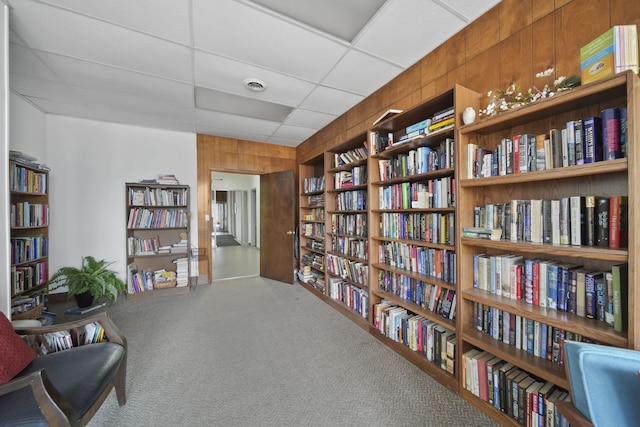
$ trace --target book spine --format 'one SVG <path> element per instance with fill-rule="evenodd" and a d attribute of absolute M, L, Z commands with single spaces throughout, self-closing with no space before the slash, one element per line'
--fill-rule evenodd
<path fill-rule="evenodd" d="M 582 120 L 574 120 L 574 129 L 575 151 L 575 159 L 576 165 L 580 165 L 584 164 L 585 156 L 584 137 L 583 128 L 583 124 Z"/>
<path fill-rule="evenodd" d="M 585 221 L 584 228 L 585 244 L 588 246 L 595 246 L 596 243 L 595 238 L 595 230 L 596 216 L 595 212 L 596 200 L 595 196 L 585 196 Z"/>
<path fill-rule="evenodd" d="M 602 160 L 602 139 L 601 135 L 602 131 L 602 121 L 600 117 L 593 116 L 583 120 L 585 151 L 585 158 L 584 162 L 585 164 L 597 162 Z"/>
<path fill-rule="evenodd" d="M 609 247 L 609 198 L 605 197 L 596 197 L 595 216 L 595 228 L 594 232 L 595 236 L 595 245 L 601 247 Z"/>
<path fill-rule="evenodd" d="M 604 160 L 613 160 L 621 157 L 621 153 L 619 141 L 620 129 L 620 123 L 619 108 L 608 108 L 603 110 L 601 114 L 602 126 L 603 159 Z"/>

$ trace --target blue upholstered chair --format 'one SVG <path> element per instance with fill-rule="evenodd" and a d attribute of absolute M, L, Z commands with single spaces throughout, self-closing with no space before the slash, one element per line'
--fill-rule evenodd
<path fill-rule="evenodd" d="M 576 342 L 568 341 L 564 343 L 565 357 L 565 366 L 569 377 L 571 389 L 570 393 L 572 402 L 561 402 L 558 406 L 561 412 L 573 426 L 608 426 L 623 427 L 640 425 L 640 351 Z"/>

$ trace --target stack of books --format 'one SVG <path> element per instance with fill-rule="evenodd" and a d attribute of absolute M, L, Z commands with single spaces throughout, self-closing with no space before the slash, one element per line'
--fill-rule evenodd
<path fill-rule="evenodd" d="M 633 70 L 637 75 L 639 68 L 638 59 L 638 44 L 637 27 L 634 23 L 633 25 L 621 25 L 613 27 L 580 49 L 580 63 L 582 83 L 583 85 L 626 70 Z"/>
<path fill-rule="evenodd" d="M 179 258 L 172 261 L 176 264 L 176 271 L 177 287 L 187 286 L 189 282 L 188 266 L 188 262 L 189 262 L 187 257 L 182 257 L 184 258 Z"/>

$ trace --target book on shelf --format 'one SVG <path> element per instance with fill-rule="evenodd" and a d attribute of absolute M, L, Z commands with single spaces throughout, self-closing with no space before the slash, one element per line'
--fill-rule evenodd
<path fill-rule="evenodd" d="M 469 237 L 485 239 L 492 240 L 500 240 L 502 236 L 502 228 L 494 228 L 472 227 L 464 227 L 463 230 L 463 237 Z"/>
<path fill-rule="evenodd" d="M 633 25 L 619 25 L 611 28 L 599 36 L 588 43 L 580 49 L 580 64 L 582 83 L 583 85 L 626 70 L 632 70 L 636 75 L 638 72 L 638 43 L 637 28 L 634 23 Z"/>
<path fill-rule="evenodd" d="M 628 196 L 611 196 L 609 199 L 609 248 L 617 248 L 626 247 L 628 243 Z"/>
<path fill-rule="evenodd" d="M 179 181 L 178 180 L 174 174 L 159 174 L 156 180 L 158 184 L 174 185 L 178 185 Z"/>

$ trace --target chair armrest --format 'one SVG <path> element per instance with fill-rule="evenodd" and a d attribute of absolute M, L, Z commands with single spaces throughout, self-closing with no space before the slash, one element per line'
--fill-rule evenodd
<path fill-rule="evenodd" d="M 567 420 L 572 427 L 595 427 L 570 401 L 556 401 L 556 406 L 560 412 Z"/>
<path fill-rule="evenodd" d="M 75 425 L 77 417 L 74 409 L 62 396 L 49 380 L 44 369 L 39 370 L 12 380 L 7 383 L 0 385 L 0 396 L 9 394 L 28 387 L 30 390 L 37 405 L 48 424 L 54 426 L 68 426 Z"/>
<path fill-rule="evenodd" d="M 75 321 L 39 327 L 21 329 L 17 331 L 20 335 L 38 335 L 46 333 L 62 331 L 81 327 L 94 322 L 100 323 L 103 328 L 108 341 L 119 344 L 126 348 L 127 347 L 126 338 L 120 330 L 112 321 L 106 312 L 101 312 Z"/>

